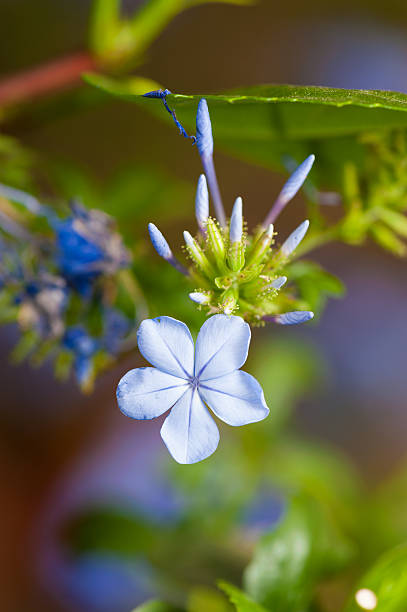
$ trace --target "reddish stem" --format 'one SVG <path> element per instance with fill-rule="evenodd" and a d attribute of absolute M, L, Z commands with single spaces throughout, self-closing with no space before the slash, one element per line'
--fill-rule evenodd
<path fill-rule="evenodd" d="M 72 55 L 20 73 L 0 81 L 0 106 L 4 106 L 29 101 L 37 97 L 74 86 L 80 82 L 82 73 L 96 68 L 96 61 L 87 52 L 80 52 Z"/>

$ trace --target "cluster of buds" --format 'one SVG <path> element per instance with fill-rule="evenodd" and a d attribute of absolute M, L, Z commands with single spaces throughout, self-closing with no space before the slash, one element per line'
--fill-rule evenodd
<path fill-rule="evenodd" d="M 39 202 L 34 196 L 9 186 L 0 184 L 0 323 L 17 322 L 22 334 L 13 354 L 16 361 L 28 357 L 37 364 L 48 357 L 54 358 L 56 374 L 62 378 L 67 376 L 72 369 L 82 390 L 90 390 L 97 373 L 123 350 L 125 350 L 133 332 L 136 306 L 133 293 L 128 289 L 132 282 L 129 269 L 131 259 L 120 235 L 116 230 L 113 219 L 100 210 L 89 210 L 77 202 L 71 202 L 69 216 L 59 217 L 53 209 Z M 127 307 L 124 313 L 123 302 Z"/>
<path fill-rule="evenodd" d="M 192 264 L 189 268 L 184 267 L 176 258 L 162 233 L 153 223 L 149 223 L 149 232 L 152 243 L 158 254 L 179 271 L 189 277 L 195 289 L 188 296 L 209 314 L 222 313 L 228 315 L 237 314 L 253 325 L 261 325 L 268 321 L 286 325 L 305 322 L 313 318 L 313 313 L 306 310 L 292 310 L 299 303 L 293 291 L 286 284 L 285 269 L 297 247 L 307 232 L 309 225 L 307 220 L 300 224 L 282 244 L 278 244 L 273 223 L 286 205 L 296 194 L 304 182 L 314 162 L 314 155 L 310 156 L 298 166 L 283 187 L 265 220 L 252 234 L 248 233 L 243 217 L 241 197 L 236 198 L 229 221 L 225 215 L 213 161 L 213 141 L 210 117 L 206 100 L 201 98 L 198 107 L 196 122 L 196 142 L 205 172 L 199 178 L 196 192 L 195 209 L 198 231 L 194 238 L 188 231 L 184 232 L 185 250 Z M 216 217 L 209 215 L 209 187 Z"/>

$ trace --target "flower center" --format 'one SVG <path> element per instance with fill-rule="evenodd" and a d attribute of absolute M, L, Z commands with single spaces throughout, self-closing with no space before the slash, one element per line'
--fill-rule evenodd
<path fill-rule="evenodd" d="M 189 382 L 193 390 L 195 390 L 198 388 L 199 384 L 199 378 L 196 376 L 194 376 L 189 379 Z"/>

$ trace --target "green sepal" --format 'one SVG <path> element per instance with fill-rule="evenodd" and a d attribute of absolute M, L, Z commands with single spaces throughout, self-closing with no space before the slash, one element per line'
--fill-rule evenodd
<path fill-rule="evenodd" d="M 201 247 L 193 237 L 193 244 L 185 247 L 190 256 L 195 263 L 202 271 L 207 277 L 211 279 L 216 276 L 216 272 L 212 265 L 209 261 Z"/>
<path fill-rule="evenodd" d="M 242 241 L 234 243 L 229 245 L 227 259 L 229 267 L 235 272 L 241 271 L 244 266 L 245 262 L 245 246 Z"/>
<path fill-rule="evenodd" d="M 207 243 L 210 250 L 215 260 L 217 267 L 222 271 L 226 270 L 225 261 L 226 254 L 225 245 L 222 235 L 221 231 L 217 222 L 213 219 L 209 217 L 207 221 L 206 227 L 207 235 Z"/>

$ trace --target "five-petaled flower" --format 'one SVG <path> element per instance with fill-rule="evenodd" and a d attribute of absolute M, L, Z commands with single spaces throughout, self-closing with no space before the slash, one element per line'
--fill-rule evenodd
<path fill-rule="evenodd" d="M 208 457 L 216 450 L 219 440 L 218 428 L 207 407 L 220 419 L 229 425 L 240 426 L 260 421 L 269 414 L 262 389 L 255 378 L 239 369 L 246 361 L 251 334 L 249 325 L 240 317 L 219 314 L 211 317 L 203 325 L 198 335 L 195 350 L 193 340 L 188 327 L 182 322 L 166 316 L 146 320 L 141 323 L 138 333 L 138 346 L 141 353 L 154 367 L 144 367 L 131 370 L 120 380 L 117 390 L 118 405 L 123 413 L 135 419 L 151 419 L 159 416 L 171 409 L 161 428 L 161 436 L 169 451 L 177 462 L 185 464 L 198 462 Z"/>

